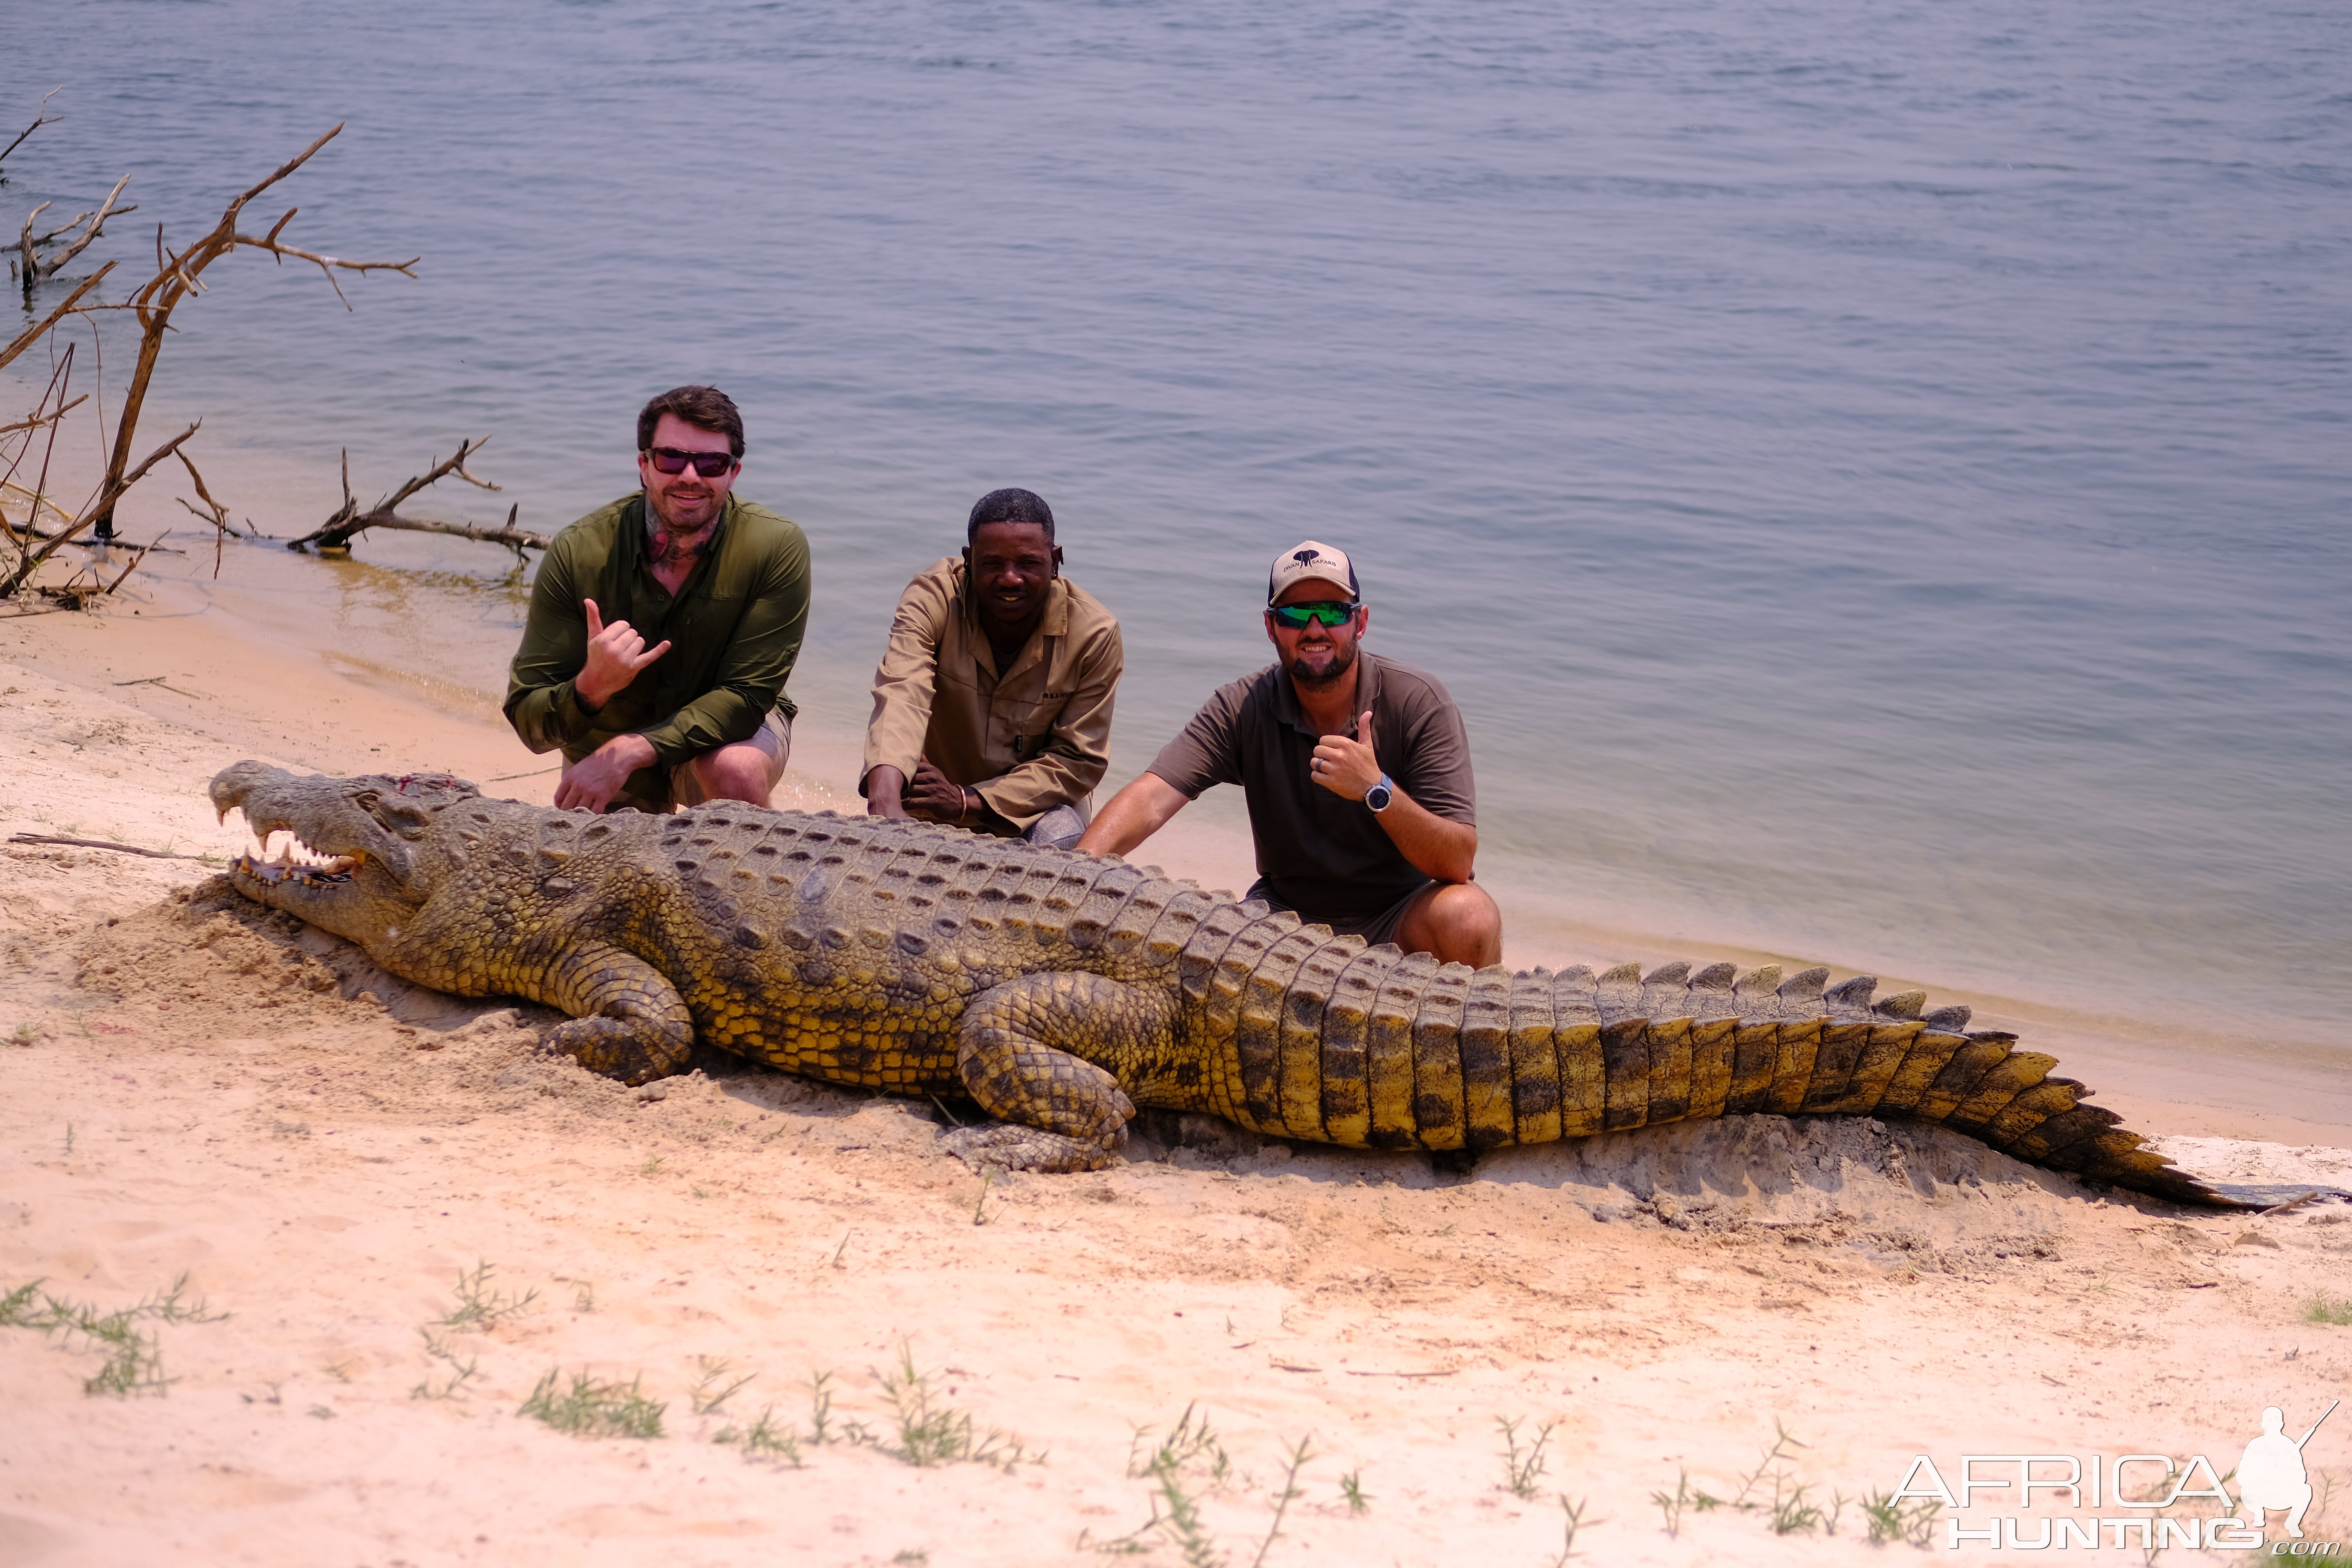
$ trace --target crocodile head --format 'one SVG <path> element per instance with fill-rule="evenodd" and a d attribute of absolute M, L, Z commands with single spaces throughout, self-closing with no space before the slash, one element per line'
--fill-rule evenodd
<path fill-rule="evenodd" d="M 228 869 L 233 884 L 246 896 L 365 946 L 392 937 L 429 899 L 460 858 L 446 846 L 437 821 L 441 808 L 479 795 L 471 783 L 441 774 L 373 775 L 352 778 L 294 774 L 250 759 L 225 769 L 210 783 L 210 797 L 221 817 L 238 808 L 265 850 L 273 834 L 287 832 L 291 840 L 274 862 L 241 855 Z"/>

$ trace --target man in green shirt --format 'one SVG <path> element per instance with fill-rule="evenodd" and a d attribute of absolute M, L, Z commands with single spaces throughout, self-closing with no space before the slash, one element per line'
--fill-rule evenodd
<path fill-rule="evenodd" d="M 788 761 L 793 706 L 782 691 L 803 641 L 809 602 L 809 552 L 802 530 L 782 517 L 730 494 L 744 447 L 741 416 L 730 398 L 711 386 L 681 386 L 652 399 L 638 417 L 640 490 L 582 518 L 557 536 L 540 569 L 503 710 L 520 738 L 535 752 L 562 749 L 566 763 L 553 801 L 560 809 L 663 811 L 724 798 L 766 806 Z"/>

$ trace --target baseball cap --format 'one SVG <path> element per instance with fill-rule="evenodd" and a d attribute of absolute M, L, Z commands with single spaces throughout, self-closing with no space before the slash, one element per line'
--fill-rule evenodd
<path fill-rule="evenodd" d="M 1267 604 L 1271 605 L 1296 583 L 1309 580 L 1322 581 L 1343 588 L 1351 602 L 1361 597 L 1354 570 L 1345 552 L 1309 539 L 1276 557 L 1270 569 Z"/>

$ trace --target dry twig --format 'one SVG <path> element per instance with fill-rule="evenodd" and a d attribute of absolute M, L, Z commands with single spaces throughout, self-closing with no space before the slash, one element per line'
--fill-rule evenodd
<path fill-rule="evenodd" d="M 511 507 L 505 525 L 494 530 L 472 525 L 399 517 L 396 510 L 402 502 L 450 474 L 486 490 L 498 491 L 500 487 L 474 474 L 465 467 L 466 460 L 490 438 L 487 437 L 461 442 L 456 453 L 425 473 L 404 481 L 392 495 L 362 514 L 350 488 L 347 450 L 342 466 L 343 503 L 319 530 L 288 542 L 288 549 L 347 550 L 353 536 L 373 528 L 439 534 L 501 544 L 514 551 L 520 561 L 525 548 L 545 551 L 550 543 L 544 536 L 515 527 L 520 505 Z"/>
<path fill-rule="evenodd" d="M 19 239 L 21 279 L 24 293 L 29 301 L 36 285 L 56 275 L 101 235 L 106 218 L 137 210 L 136 204 L 117 208 L 114 204 L 131 175 L 126 172 L 99 209 L 81 213 L 64 226 L 37 237 L 33 232 L 34 221 L 52 204 L 46 201 L 27 215 Z M 60 250 L 45 257 L 39 253 L 38 247 L 74 234 L 77 229 L 83 231 Z"/>
<path fill-rule="evenodd" d="M 44 95 L 34 121 L 5 148 L 0 148 L 0 163 L 37 130 L 44 125 L 56 122 L 60 117 L 47 115 L 46 111 L 50 100 L 62 89 L 61 85 Z"/>

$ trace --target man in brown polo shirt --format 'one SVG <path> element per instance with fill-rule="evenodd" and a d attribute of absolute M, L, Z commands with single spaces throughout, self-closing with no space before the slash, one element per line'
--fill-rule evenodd
<path fill-rule="evenodd" d="M 1108 742 L 1124 654 L 1117 621 L 1100 603 L 1058 573 L 1062 556 L 1047 503 L 1026 489 L 1005 489 L 983 496 L 971 512 L 962 556 L 944 558 L 914 579 L 901 596 L 883 661 L 877 672 L 860 785 L 871 815 L 908 816 L 1064 848 L 1076 843 L 1108 763 Z"/>
<path fill-rule="evenodd" d="M 1245 789 L 1260 877 L 1247 894 L 1344 933 L 1480 967 L 1500 962 L 1500 911 L 1472 879 L 1477 839 L 1468 740 L 1457 708 L 1433 676 L 1360 648 L 1370 622 L 1351 563 L 1342 552 L 1312 540 L 1277 556 L 1270 571 L 1265 627 L 1278 662 L 1220 689 L 1145 772 L 1111 799 L 1076 846 L 1090 854 L 1129 853 L 1212 784 L 1235 783 Z"/>

